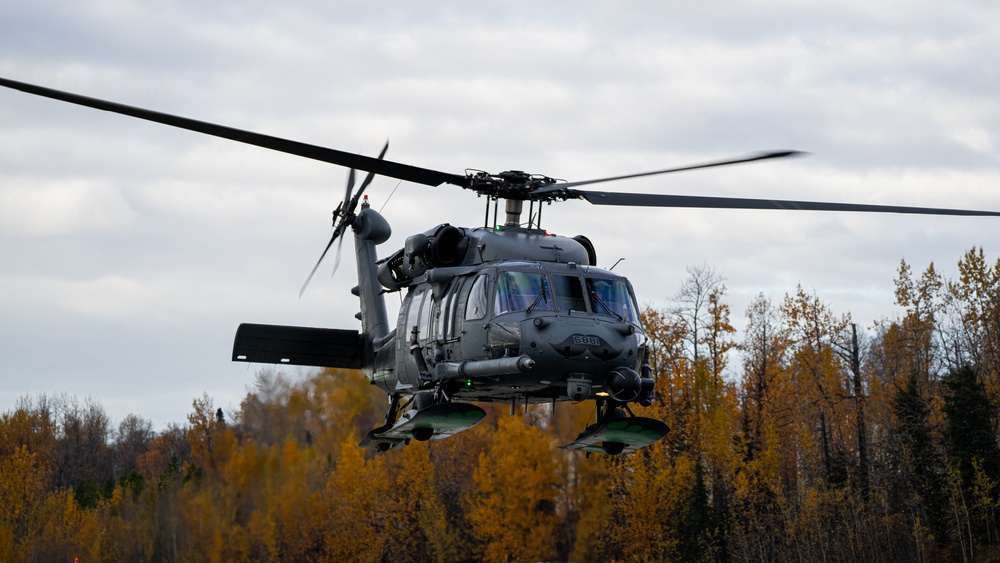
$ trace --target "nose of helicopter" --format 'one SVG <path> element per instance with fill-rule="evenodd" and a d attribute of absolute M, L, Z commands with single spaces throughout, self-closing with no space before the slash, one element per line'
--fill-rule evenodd
<path fill-rule="evenodd" d="M 555 369 L 565 373 L 589 374 L 596 380 L 618 367 L 632 367 L 636 365 L 639 339 L 635 334 L 635 326 L 628 323 L 614 323 L 595 318 L 558 318 L 539 316 L 525 321 L 522 330 L 522 350 L 536 361 L 536 369 Z"/>

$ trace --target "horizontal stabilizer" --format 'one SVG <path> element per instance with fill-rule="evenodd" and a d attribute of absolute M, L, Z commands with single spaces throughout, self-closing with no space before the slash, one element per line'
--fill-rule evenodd
<path fill-rule="evenodd" d="M 233 351 L 233 361 L 273 364 L 282 364 L 351 369 L 361 369 L 363 364 L 361 333 L 351 330 L 301 327 L 244 323 L 240 325 L 236 333 Z"/>

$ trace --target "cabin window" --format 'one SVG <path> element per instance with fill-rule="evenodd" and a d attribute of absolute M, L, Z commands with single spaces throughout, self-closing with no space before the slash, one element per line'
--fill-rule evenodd
<path fill-rule="evenodd" d="M 553 290 L 555 297 L 560 309 L 564 311 L 579 311 L 586 312 L 587 309 L 582 286 L 580 278 L 575 276 L 553 275 Z"/>
<path fill-rule="evenodd" d="M 438 341 L 446 339 L 451 327 L 454 292 L 450 289 L 455 282 L 454 278 L 446 288 L 441 299 L 440 307 L 436 315 L 435 332 L 435 337 Z"/>
<path fill-rule="evenodd" d="M 426 292 L 423 290 L 414 291 L 409 303 L 409 308 L 407 312 L 406 339 L 409 340 L 410 331 L 415 327 L 419 330 L 421 329 L 420 314 L 423 304 L 424 297 Z"/>
<path fill-rule="evenodd" d="M 517 271 L 502 272 L 498 275 L 494 314 L 498 315 L 504 313 L 528 310 L 550 310 L 554 308 L 546 279 L 543 274 Z"/>
<path fill-rule="evenodd" d="M 634 299 L 624 280 L 614 279 L 587 278 L 587 285 L 593 302 L 594 312 L 598 314 L 615 316 L 629 322 L 638 324 L 638 314 Z"/>
<path fill-rule="evenodd" d="M 466 307 L 465 320 L 474 320 L 484 318 L 486 313 L 488 304 L 487 281 L 487 276 L 481 275 L 476 278 L 471 288 Z"/>
<path fill-rule="evenodd" d="M 424 297 L 420 314 L 420 340 L 426 340 L 431 339 L 433 334 L 433 323 L 435 319 L 435 313 L 437 308 L 431 291 L 424 291 Z"/>
<path fill-rule="evenodd" d="M 461 290 L 463 278 L 454 278 L 449 283 L 445 290 L 441 299 L 440 308 L 437 314 L 436 330 L 435 335 L 438 340 L 446 340 L 454 337 L 457 309 L 459 305 L 459 293 Z"/>

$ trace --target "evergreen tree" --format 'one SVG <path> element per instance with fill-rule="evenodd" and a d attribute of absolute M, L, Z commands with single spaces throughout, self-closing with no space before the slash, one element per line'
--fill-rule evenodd
<path fill-rule="evenodd" d="M 970 487 L 973 479 L 973 462 L 978 460 L 988 476 L 994 479 L 998 478 L 998 449 L 993 429 L 996 418 L 996 409 L 990 402 L 975 370 L 967 365 L 950 373 L 942 379 L 945 389 L 943 411 L 946 416 L 946 445 L 949 456 L 959 463 L 964 488 Z"/>
<path fill-rule="evenodd" d="M 928 523 L 934 536 L 940 541 L 947 539 L 946 526 L 942 512 L 943 505 L 942 490 L 944 469 L 942 460 L 933 444 L 930 420 L 931 408 L 920 391 L 917 375 L 912 373 L 906 379 L 905 387 L 899 390 L 894 398 L 892 406 L 896 421 L 895 431 L 901 447 L 899 463 L 901 478 L 896 484 L 907 508 Z"/>

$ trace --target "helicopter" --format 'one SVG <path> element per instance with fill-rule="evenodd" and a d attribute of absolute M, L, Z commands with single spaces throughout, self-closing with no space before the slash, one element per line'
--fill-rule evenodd
<path fill-rule="evenodd" d="M 578 189 L 583 186 L 649 176 L 798 156 L 805 153 L 787 150 L 639 173 L 572 182 L 516 170 L 494 173 L 472 170 L 456 174 L 385 160 L 388 143 L 375 158 L 0 78 L 1 86 L 52 99 L 137 118 L 350 168 L 345 197 L 333 213 L 333 234 L 299 292 L 300 296 L 336 241 L 338 254 L 349 229 L 354 238 L 358 283 L 351 291 L 359 299 L 361 330 L 242 323 L 236 330 L 232 361 L 361 370 L 370 383 L 386 393 L 389 405 L 382 425 L 369 431 L 359 445 L 383 452 L 417 441 L 448 438 L 475 425 L 487 415 L 477 403 L 509 403 L 512 415 L 518 405 L 595 401 L 595 421 L 562 448 L 614 455 L 633 452 L 663 439 L 670 430 L 663 421 L 635 415 L 630 405 L 650 406 L 655 399 L 649 343 L 641 322 L 635 293 L 627 278 L 597 266 L 597 251 L 586 235 L 560 236 L 541 228 L 541 206 L 579 198 L 595 205 L 732 209 L 764 209 L 978 216 L 1000 216 L 1000 212 L 865 204 L 613 192 Z M 429 186 L 452 185 L 486 197 L 485 216 L 481 228 L 442 224 L 406 238 L 403 247 L 380 258 L 376 248 L 391 238 L 390 223 L 370 206 L 364 192 L 377 175 Z M 403 293 L 395 328 L 390 325 L 385 299 L 389 293 Z M 356 171 L 368 172 L 360 186 L 356 186 Z M 499 219 L 499 202 L 504 201 L 503 221 Z M 528 221 L 521 221 L 527 201 Z"/>

